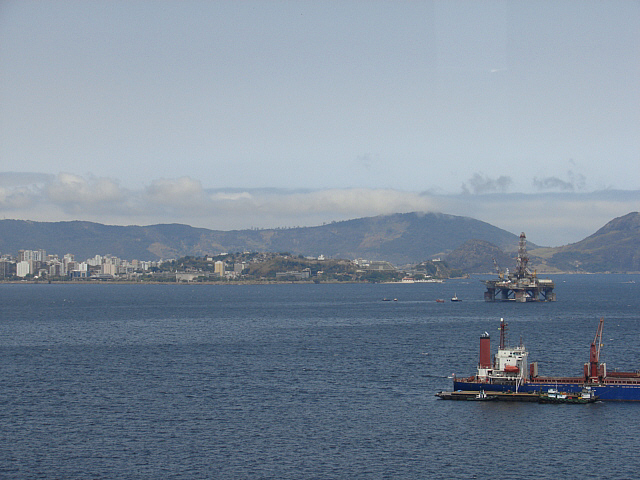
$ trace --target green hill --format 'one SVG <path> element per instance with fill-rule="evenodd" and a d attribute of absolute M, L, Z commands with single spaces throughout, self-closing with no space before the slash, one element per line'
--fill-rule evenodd
<path fill-rule="evenodd" d="M 612 220 L 592 235 L 579 242 L 562 247 L 548 248 L 539 248 L 533 245 L 528 245 L 529 268 L 541 273 L 570 272 L 602 273 L 607 272 L 627 273 L 632 272 L 640 272 L 640 213 L 633 212 Z M 488 242 L 474 239 L 463 244 L 446 256 L 447 262 L 453 267 L 469 273 L 486 273 L 494 270 L 493 260 L 494 258 L 502 269 L 515 267 L 515 252 L 505 253 L 502 248 Z"/>
<path fill-rule="evenodd" d="M 471 239 L 463 244 L 446 256 L 446 260 L 452 267 L 468 273 L 483 273 L 494 272 L 496 268 L 495 261 L 499 267 L 503 269 L 512 267 L 515 263 L 516 252 L 512 252 L 512 255 L 507 254 L 499 247 L 489 242 L 483 240 Z"/>
<path fill-rule="evenodd" d="M 414 264 L 451 251 L 470 239 L 481 239 L 506 250 L 517 249 L 517 236 L 486 223 L 466 217 L 441 214 L 406 213 L 356 219 L 319 226 L 285 229 L 218 231 L 191 227 L 186 225 L 112 226 L 80 221 L 66 222 L 40 222 L 9 220 L 0 220 L 0 253 L 16 254 L 21 249 L 44 249 L 49 253 L 72 253 L 81 258 L 109 254 L 128 259 L 149 260 L 242 251 L 288 252 L 296 255 L 323 256 L 331 258 L 386 260 L 398 265 Z"/>
<path fill-rule="evenodd" d="M 397 265 L 415 264 L 438 257 L 445 259 L 451 267 L 470 273 L 486 273 L 494 270 L 493 259 L 504 269 L 513 267 L 518 243 L 518 236 L 486 223 L 466 217 L 441 214 L 406 213 L 356 219 L 319 226 L 285 229 L 218 231 L 178 224 L 142 226 L 113 226 L 81 221 L 65 222 L 38 222 L 14 220 L 0 220 L 0 253 L 16 255 L 20 249 L 41 249 L 61 255 L 72 252 L 80 259 L 109 254 L 128 259 L 151 260 L 247 251 L 262 252 L 287 252 L 294 255 L 315 256 L 323 255 L 327 258 L 385 260 Z M 541 272 L 566 271 L 591 272 L 640 272 L 640 213 L 634 212 L 612 220 L 592 235 L 577 243 L 557 248 L 541 248 L 529 243 L 530 267 Z"/>
<path fill-rule="evenodd" d="M 547 264 L 555 268 L 566 271 L 605 272 L 640 272 L 640 213 L 633 212 L 624 216 L 613 219 L 592 235 L 579 242 L 570 245 L 549 250 L 545 255 Z"/>

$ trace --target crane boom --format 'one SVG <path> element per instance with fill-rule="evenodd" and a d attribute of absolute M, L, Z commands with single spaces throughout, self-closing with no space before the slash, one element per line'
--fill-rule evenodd
<path fill-rule="evenodd" d="M 602 340 L 603 326 L 604 318 L 601 318 L 598 325 L 594 339 L 591 345 L 590 352 L 590 377 L 595 380 L 598 376 L 598 369 L 599 363 L 600 351 L 602 344 Z"/>

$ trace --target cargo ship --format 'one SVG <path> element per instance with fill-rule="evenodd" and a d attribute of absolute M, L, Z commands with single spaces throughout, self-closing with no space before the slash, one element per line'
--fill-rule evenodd
<path fill-rule="evenodd" d="M 538 362 L 528 363 L 528 353 L 521 341 L 517 347 L 506 347 L 507 322 L 500 320 L 500 346 L 491 360 L 489 333 L 485 332 L 481 335 L 479 360 L 476 375 L 467 378 L 453 377 L 453 391 L 498 392 L 544 393 L 550 390 L 577 394 L 587 387 L 602 401 L 640 401 L 640 371 L 630 372 L 607 372 L 606 364 L 599 361 L 604 319 L 602 317 L 599 322 L 594 340 L 591 344 L 589 362 L 585 363 L 582 376 L 570 377 L 546 377 L 538 375 Z"/>

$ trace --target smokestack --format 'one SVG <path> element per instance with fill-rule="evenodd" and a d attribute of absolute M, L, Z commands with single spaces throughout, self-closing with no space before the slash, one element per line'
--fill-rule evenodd
<path fill-rule="evenodd" d="M 488 332 L 484 332 L 480 338 L 480 343 L 479 368 L 491 368 L 490 347 L 490 336 Z"/>

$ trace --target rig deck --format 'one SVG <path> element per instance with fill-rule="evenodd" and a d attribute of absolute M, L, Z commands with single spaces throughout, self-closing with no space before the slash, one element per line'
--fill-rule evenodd
<path fill-rule="evenodd" d="M 484 294 L 484 300 L 489 302 L 498 301 L 512 301 L 521 302 L 544 301 L 555 301 L 556 297 L 553 291 L 555 286 L 553 281 L 548 279 L 538 279 L 537 274 L 529 270 L 527 266 L 528 262 L 528 258 L 526 250 L 526 236 L 522 232 L 520 236 L 517 261 L 515 271 L 511 274 L 507 268 L 506 272 L 502 272 L 496 262 L 496 269 L 498 272 L 499 278 L 495 280 L 490 280 L 484 281 L 487 290 Z"/>

